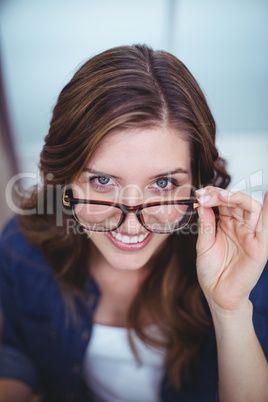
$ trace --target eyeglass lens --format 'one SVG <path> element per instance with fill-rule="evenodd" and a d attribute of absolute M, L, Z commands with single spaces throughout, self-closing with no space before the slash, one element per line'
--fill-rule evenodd
<path fill-rule="evenodd" d="M 150 206 L 143 209 L 140 213 L 141 220 L 147 229 L 154 232 L 169 233 L 180 229 L 186 226 L 190 221 L 193 209 L 191 205 L 170 204 L 172 205 L 166 205 Z M 78 204 L 73 207 L 73 213 L 76 220 L 86 229 L 96 231 L 107 231 L 115 229 L 121 222 L 123 217 L 123 212 L 118 208 L 113 206 L 89 204 Z M 127 219 L 125 223 L 127 225 Z"/>

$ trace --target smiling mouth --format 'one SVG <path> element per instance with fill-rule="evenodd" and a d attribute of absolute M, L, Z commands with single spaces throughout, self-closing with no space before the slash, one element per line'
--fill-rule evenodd
<path fill-rule="evenodd" d="M 135 244 L 143 242 L 145 238 L 149 235 L 149 232 L 144 234 L 132 236 L 123 235 L 119 234 L 121 233 L 111 232 L 111 235 L 117 240 L 125 244 Z"/>

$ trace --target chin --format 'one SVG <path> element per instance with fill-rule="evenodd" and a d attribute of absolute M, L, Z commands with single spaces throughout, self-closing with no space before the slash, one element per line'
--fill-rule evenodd
<path fill-rule="evenodd" d="M 107 260 L 112 267 L 119 270 L 126 271 L 134 271 L 139 270 L 146 266 L 147 265 L 150 258 L 138 258 L 135 256 L 131 255 L 127 255 L 129 256 L 124 256 L 122 259 L 122 256 L 117 256 L 120 258 L 110 259 Z"/>
<path fill-rule="evenodd" d="M 144 249 L 142 252 L 138 252 L 134 253 L 132 252 L 128 253 L 124 252 L 108 253 L 102 252 L 101 256 L 103 263 L 105 260 L 107 265 L 114 269 L 125 272 L 130 271 L 132 272 L 137 271 L 149 266 L 152 256 L 156 253 L 146 253 Z"/>

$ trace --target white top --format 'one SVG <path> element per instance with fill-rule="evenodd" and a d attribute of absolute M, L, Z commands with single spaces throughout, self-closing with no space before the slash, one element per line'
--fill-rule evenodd
<path fill-rule="evenodd" d="M 125 328 L 113 327 L 98 324 L 94 324 L 90 341 L 87 348 L 83 368 L 83 374 L 85 382 L 90 390 L 95 402 L 156 402 L 160 401 L 159 393 L 163 375 L 163 367 L 165 355 L 163 350 L 156 349 L 143 343 L 133 332 L 133 339 L 142 364 L 138 363 L 133 353 L 128 341 L 127 331 Z M 151 326 L 148 330 L 155 331 L 155 327 Z"/>

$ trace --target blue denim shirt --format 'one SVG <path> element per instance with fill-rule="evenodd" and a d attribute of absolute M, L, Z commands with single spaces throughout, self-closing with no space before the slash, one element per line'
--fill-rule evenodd
<path fill-rule="evenodd" d="M 42 391 L 46 402 L 89 401 L 84 383 L 82 379 L 82 371 L 83 361 L 87 345 L 90 340 L 94 314 L 100 294 L 95 282 L 89 276 L 85 284 L 86 296 L 84 302 L 75 297 L 75 303 L 77 318 L 71 318 L 63 298 L 60 285 L 55 278 L 54 274 L 43 253 L 28 242 L 20 230 L 17 217 L 9 222 L 3 233 L 0 243 L 0 296 L 3 324 L 0 355 L 0 377 L 11 378 L 21 380 L 37 391 Z M 162 385 L 162 402 L 215 402 L 217 398 L 217 361 L 215 335 L 212 331 L 208 337 L 202 356 L 199 368 L 188 383 L 177 389 L 168 384 L 165 375 Z M 268 268 L 266 268 L 260 280 L 251 295 L 254 306 L 254 324 L 259 340 L 267 357 L 268 353 Z"/>

